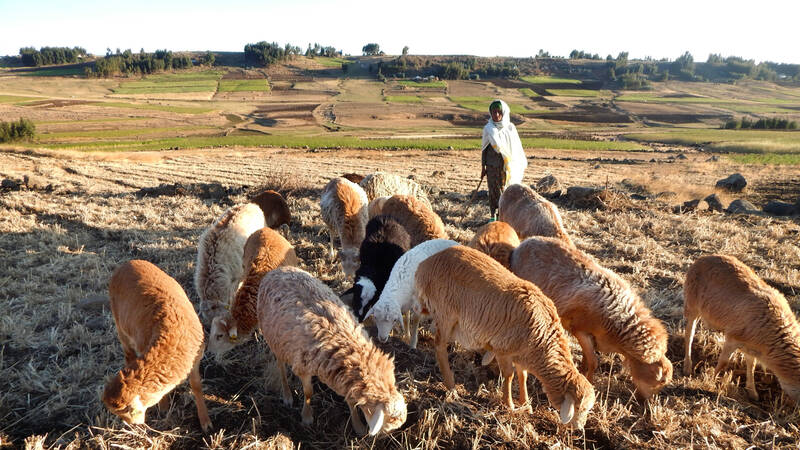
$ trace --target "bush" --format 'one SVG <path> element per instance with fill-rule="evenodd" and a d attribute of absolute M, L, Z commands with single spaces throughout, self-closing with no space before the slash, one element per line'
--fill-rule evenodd
<path fill-rule="evenodd" d="M 739 120 L 733 119 L 726 122 L 722 127 L 724 129 L 759 129 L 782 130 L 795 130 L 798 126 L 796 121 L 791 121 L 787 119 L 771 118 L 762 118 L 756 121 L 752 121 L 745 117 L 744 117 Z"/>
<path fill-rule="evenodd" d="M 20 118 L 17 122 L 12 121 L 10 122 L 0 121 L 0 142 L 9 142 L 33 138 L 35 134 L 35 126 L 33 122 L 24 118 Z"/>

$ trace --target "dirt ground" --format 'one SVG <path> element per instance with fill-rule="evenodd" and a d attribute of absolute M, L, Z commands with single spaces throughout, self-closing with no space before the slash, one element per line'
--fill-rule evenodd
<path fill-rule="evenodd" d="M 282 406 L 269 350 L 259 336 L 235 349 L 223 364 L 206 357 L 202 363 L 203 385 L 214 429 L 207 437 L 200 431 L 191 394 L 184 384 L 172 394 L 172 409 L 163 415 L 154 408 L 147 415 L 147 427 L 128 427 L 106 411 L 99 399 L 105 382 L 122 367 L 123 359 L 111 316 L 104 302 L 109 275 L 120 263 L 132 259 L 150 260 L 176 279 L 194 302 L 198 300 L 192 282 L 198 236 L 224 210 L 262 187 L 274 188 L 286 195 L 293 214 L 290 237 L 304 268 L 340 292 L 350 287 L 337 262 L 327 257 L 328 236 L 319 214 L 319 194 L 329 178 L 348 172 L 365 174 L 380 170 L 414 178 L 430 189 L 432 202 L 452 238 L 465 244 L 489 216 L 485 202 L 467 203 L 477 182 L 479 154 L 475 151 L 329 151 L 231 149 L 102 154 L 0 151 L 0 178 L 36 177 L 42 182 L 33 189 L 0 190 L 0 296 L 5 312 L 0 318 L 0 446 L 92 448 L 294 448 L 670 448 L 699 446 L 717 448 L 797 448 L 799 410 L 787 402 L 774 376 L 757 369 L 756 381 L 761 400 L 753 403 L 745 395 L 742 356 L 735 356 L 734 370 L 716 379 L 712 374 L 721 343 L 720 335 L 701 329 L 693 351 L 697 368 L 695 377 L 682 376 L 683 334 L 681 285 L 687 268 L 698 256 L 721 251 L 738 257 L 784 294 L 796 313 L 800 308 L 800 219 L 757 215 L 736 215 L 702 210 L 683 214 L 673 213 L 672 206 L 711 194 L 715 181 L 737 171 L 748 179 L 748 188 L 740 195 L 719 194 L 724 205 L 739 197 L 761 206 L 771 198 L 794 203 L 800 196 L 800 167 L 775 169 L 708 161 L 710 154 L 684 151 L 687 159 L 677 159 L 678 152 L 592 153 L 528 149 L 530 163 L 524 182 L 533 184 L 545 175 L 554 175 L 563 186 L 610 187 L 621 194 L 607 209 L 580 208 L 562 198 L 554 199 L 577 246 L 628 280 L 670 332 L 668 356 L 675 366 L 674 380 L 651 404 L 637 404 L 630 379 L 617 356 L 603 355 L 594 381 L 598 399 L 583 433 L 562 427 L 533 376 L 529 380 L 531 411 L 507 411 L 500 402 L 500 383 L 494 367 L 481 367 L 479 355 L 453 346 L 450 354 L 458 388 L 447 393 L 435 362 L 430 333 L 423 329 L 419 350 L 413 352 L 396 336 L 381 347 L 395 357 L 397 381 L 409 407 L 408 421 L 399 431 L 376 439 L 355 436 L 344 401 L 319 382 L 312 403 L 316 423 L 308 428 L 300 423 L 300 408 Z M 207 197 L 200 194 L 141 196 L 142 189 L 177 183 L 196 186 L 223 185 L 235 194 Z M 301 397 L 300 382 L 292 380 L 296 401 Z M 575 360 L 580 360 L 580 349 L 573 343 Z"/>

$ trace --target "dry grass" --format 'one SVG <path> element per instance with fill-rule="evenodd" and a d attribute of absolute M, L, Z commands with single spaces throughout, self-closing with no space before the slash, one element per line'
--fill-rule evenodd
<path fill-rule="evenodd" d="M 276 392 L 272 360 L 261 338 L 236 348 L 223 365 L 207 358 L 203 363 L 204 388 L 215 432 L 205 437 L 200 430 L 191 393 L 185 385 L 175 391 L 171 411 L 162 415 L 153 407 L 145 427 L 128 427 L 106 411 L 99 400 L 105 381 L 124 364 L 111 316 L 102 302 L 110 273 L 121 262 L 134 258 L 147 259 L 171 274 L 196 301 L 192 283 L 197 237 L 229 205 L 247 200 L 245 194 L 213 201 L 189 196 L 135 197 L 136 190 L 165 183 L 206 183 L 276 189 L 286 194 L 294 217 L 290 237 L 305 268 L 340 292 L 349 287 L 336 262 L 326 258 L 327 236 L 319 216 L 319 191 L 330 177 L 348 172 L 366 174 L 379 169 L 410 176 L 433 188 L 433 204 L 453 238 L 465 243 L 489 215 L 485 203 L 466 205 L 477 178 L 478 152 L 360 151 L 305 152 L 301 150 L 232 151 L 195 151 L 79 159 L 48 152 L 0 153 L 0 178 L 36 174 L 56 184 L 52 192 L 26 191 L 0 192 L 0 293 L 4 313 L 0 319 L 0 443 L 29 448 L 305 448 L 573 448 L 797 447 L 799 410 L 786 403 L 775 378 L 759 369 L 756 376 L 761 402 L 747 401 L 741 363 L 734 364 L 736 371 L 715 379 L 712 370 L 720 348 L 719 335 L 701 329 L 694 348 L 697 376 L 682 377 L 683 337 L 681 285 L 686 268 L 701 254 L 724 252 L 737 256 L 785 294 L 796 312 L 800 307 L 800 222 L 793 220 L 706 213 L 674 215 L 668 205 L 652 201 L 625 202 L 612 211 L 578 209 L 559 203 L 566 225 L 578 245 L 631 282 L 671 333 L 668 355 L 676 366 L 674 382 L 650 405 L 637 404 L 619 358 L 604 355 L 595 378 L 598 400 L 583 433 L 562 428 L 535 380 L 531 377 L 532 412 L 506 410 L 500 403 L 499 380 L 494 369 L 481 367 L 476 353 L 454 348 L 451 359 L 457 382 L 456 392 L 446 392 L 434 359 L 431 334 L 423 330 L 418 351 L 410 351 L 404 343 L 392 338 L 383 348 L 395 355 L 398 382 L 409 406 L 409 420 L 401 430 L 379 439 L 359 438 L 352 431 L 344 401 L 319 383 L 313 401 L 315 426 L 302 426 L 299 407 L 285 408 Z M 529 184 L 552 172 L 564 185 L 619 186 L 626 177 L 655 191 L 671 188 L 688 197 L 705 193 L 715 180 L 735 171 L 743 172 L 754 188 L 744 197 L 764 199 L 772 194 L 759 187 L 792 186 L 800 168 L 776 172 L 744 166 L 704 164 L 698 157 L 679 163 L 602 164 L 558 157 L 532 161 L 526 180 Z M 300 393 L 298 380 L 291 380 L 298 401 Z M 432 171 L 445 169 L 445 176 L 432 177 Z"/>

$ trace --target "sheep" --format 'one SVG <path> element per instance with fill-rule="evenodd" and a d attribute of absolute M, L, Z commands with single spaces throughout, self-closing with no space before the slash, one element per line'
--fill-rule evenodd
<path fill-rule="evenodd" d="M 358 185 L 343 178 L 334 178 L 325 186 L 321 198 L 321 207 L 322 217 L 328 228 L 329 233 L 331 258 L 334 258 L 334 236 L 338 234 L 341 240 L 342 246 L 340 254 L 342 269 L 346 276 L 353 276 L 359 264 L 358 253 L 359 247 L 365 236 L 365 228 L 367 221 L 367 209 L 368 201 L 364 190 Z"/>
<path fill-rule="evenodd" d="M 140 260 L 131 260 L 119 266 L 113 273 L 109 283 L 110 306 L 125 359 L 125 367 L 106 384 L 101 400 L 109 411 L 131 424 L 144 424 L 146 408 L 158 403 L 160 411 L 168 408 L 170 400 L 167 394 L 188 377 L 196 405 L 199 421 L 204 432 L 208 431 L 212 425 L 204 400 L 199 366 L 204 351 L 203 328 L 195 311 L 185 292 L 175 280 L 151 263 Z"/>
<path fill-rule="evenodd" d="M 354 183 L 359 184 L 365 177 L 362 175 L 354 173 L 347 173 L 340 176 Z"/>
<path fill-rule="evenodd" d="M 277 229 L 284 225 L 288 226 L 291 220 L 291 214 L 287 202 L 278 192 L 271 190 L 266 190 L 251 198 L 250 202 L 258 205 L 264 214 L 266 226 L 273 229 Z"/>
<path fill-rule="evenodd" d="M 495 221 L 486 224 L 477 230 L 475 235 L 468 245 L 470 247 L 476 249 L 485 253 L 501 263 L 504 267 L 509 268 L 512 251 L 520 244 L 519 238 L 513 228 L 505 222 Z"/>
<path fill-rule="evenodd" d="M 366 225 L 366 236 L 360 247 L 359 253 L 361 265 L 355 273 L 355 281 L 353 287 L 345 293 L 344 302 L 346 296 L 353 295 L 352 308 L 359 320 L 363 322 L 367 312 L 376 302 L 384 287 L 396 262 L 410 247 L 410 238 L 405 229 L 396 220 L 389 216 L 380 215 L 371 219 Z"/>
<path fill-rule="evenodd" d="M 367 431 L 356 410 L 361 409 L 367 419 L 369 435 L 376 435 L 379 431 L 388 432 L 398 428 L 405 422 L 407 411 L 404 398 L 395 385 L 394 360 L 375 346 L 350 311 L 329 287 L 303 270 L 292 267 L 281 267 L 266 274 L 262 280 L 258 294 L 257 312 L 260 328 L 266 342 L 274 354 L 281 375 L 283 404 L 292 405 L 292 395 L 286 376 L 286 363 L 302 381 L 305 400 L 302 415 L 303 424 L 313 424 L 313 414 L 310 401 L 313 393 L 312 379 L 315 375 L 346 401 L 350 409 L 353 427 L 362 435 Z"/>
<path fill-rule="evenodd" d="M 686 320 L 684 374 L 688 376 L 692 374 L 691 346 L 698 320 L 702 319 L 709 327 L 724 332 L 725 340 L 714 372 L 719 373 L 727 369 L 732 353 L 739 348 L 745 355 L 746 367 L 746 390 L 751 400 L 758 400 L 758 394 L 755 388 L 754 371 L 757 360 L 765 367 L 775 373 L 783 390 L 795 402 L 800 403 L 800 326 L 785 297 L 761 279 L 746 265 L 734 257 L 716 254 L 699 258 L 689 268 L 684 285 L 684 315 Z"/>
<path fill-rule="evenodd" d="M 264 274 L 280 266 L 291 265 L 298 265 L 298 260 L 291 244 L 276 231 L 265 227 L 252 234 L 248 239 L 244 248 L 243 262 L 245 277 L 236 294 L 230 311 L 213 319 L 211 325 L 209 336 L 208 351 L 216 355 L 217 360 L 221 359 L 222 355 L 241 343 L 249 339 L 257 326 L 256 307 L 257 295 L 259 284 Z"/>
<path fill-rule="evenodd" d="M 242 253 L 245 242 L 252 233 L 265 226 L 264 214 L 256 204 L 248 203 L 233 206 L 226 211 L 208 228 L 201 235 L 198 242 L 198 252 L 194 276 L 194 285 L 200 301 L 199 309 L 201 317 L 208 322 L 229 306 L 242 275 Z"/>
<path fill-rule="evenodd" d="M 510 268 L 514 274 L 533 283 L 554 302 L 564 327 L 576 337 L 582 349 L 583 357 L 581 368 L 583 374 L 591 381 L 598 363 L 594 352 L 595 342 L 599 351 L 623 354 L 625 365 L 629 368 L 638 398 L 644 400 L 658 393 L 672 378 L 672 365 L 666 355 L 668 335 L 661 321 L 655 318 L 626 281 L 613 272 L 603 267 L 588 255 L 559 239 L 543 237 L 532 237 L 523 241 L 512 253 Z"/>
<path fill-rule="evenodd" d="M 371 200 L 368 205 L 368 215 L 369 219 L 382 214 L 382 209 L 386 202 L 390 197 L 388 196 L 384 196 L 382 197 L 377 197 Z"/>
<path fill-rule="evenodd" d="M 394 195 L 386 200 L 381 210 L 382 214 L 394 217 L 399 223 L 405 227 L 411 238 L 411 246 L 413 247 L 425 241 L 433 239 L 446 239 L 448 237 L 441 219 L 432 209 L 423 202 L 413 196 L 407 195 Z"/>
<path fill-rule="evenodd" d="M 376 172 L 366 176 L 359 184 L 365 191 L 370 202 L 377 197 L 399 195 L 409 195 L 414 197 L 421 201 L 429 208 L 431 208 L 431 204 L 424 189 L 416 182 L 398 175 L 381 172 Z"/>
<path fill-rule="evenodd" d="M 582 428 L 595 401 L 595 394 L 591 383 L 578 371 L 573 363 L 567 340 L 554 304 L 533 283 L 520 279 L 486 254 L 466 246 L 454 246 L 429 257 L 419 265 L 415 278 L 415 291 L 420 302 L 414 307 L 431 316 L 436 326 L 434 341 L 436 358 L 446 387 L 453 390 L 456 382 L 448 362 L 447 345 L 454 341 L 469 349 L 493 351 L 503 376 L 503 403 L 510 408 L 515 407 L 511 397 L 511 385 L 515 367 L 518 376 L 520 404 L 525 405 L 528 401 L 526 383 L 527 371 L 532 372 L 541 383 L 551 405 L 560 411 L 561 422 Z"/>
<path fill-rule="evenodd" d="M 458 245 L 456 241 L 441 239 L 435 239 L 422 243 L 403 254 L 397 261 L 392 269 L 389 277 L 376 303 L 367 312 L 363 319 L 372 318 L 377 327 L 379 339 L 383 342 L 387 341 L 390 333 L 396 323 L 403 324 L 403 315 L 412 311 L 416 298 L 414 294 L 414 277 L 420 263 L 432 255 L 452 246 Z M 409 337 L 409 346 L 414 350 L 417 346 L 419 315 L 412 315 L 408 329 Z"/>
<path fill-rule="evenodd" d="M 507 223 L 513 227 L 522 241 L 531 236 L 542 236 L 559 238 L 569 245 L 575 246 L 567 233 L 558 210 L 556 206 L 527 186 L 519 184 L 512 184 L 506 188 L 499 200 L 499 220 Z"/>

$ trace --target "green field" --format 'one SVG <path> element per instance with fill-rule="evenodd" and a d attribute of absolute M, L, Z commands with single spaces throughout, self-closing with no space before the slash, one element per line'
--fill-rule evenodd
<path fill-rule="evenodd" d="M 412 95 L 402 95 L 400 96 L 384 96 L 384 100 L 388 102 L 401 103 L 420 103 L 424 100 L 420 96 Z"/>
<path fill-rule="evenodd" d="M 348 61 L 342 58 L 334 57 L 315 57 L 313 60 L 326 67 L 337 68 L 341 68 L 342 64 L 346 64 Z"/>
<path fill-rule="evenodd" d="M 628 94 L 619 96 L 614 99 L 617 101 L 640 102 L 647 103 L 647 102 L 670 103 L 708 104 L 741 104 L 745 102 L 728 99 L 722 99 L 710 97 L 698 97 L 694 96 L 680 97 L 662 97 L 654 94 L 635 93 L 637 94 Z"/>
<path fill-rule="evenodd" d="M 268 92 L 270 89 L 269 85 L 266 79 L 227 80 L 223 79 L 219 81 L 218 92 L 231 92 L 254 91 Z"/>
<path fill-rule="evenodd" d="M 519 91 L 524 95 L 531 98 L 535 98 L 542 97 L 537 93 L 529 88 L 520 88 Z"/>
<path fill-rule="evenodd" d="M 589 90 L 583 89 L 547 89 L 548 92 L 555 96 L 580 97 L 592 98 L 596 98 L 601 97 L 608 94 L 608 91 Z"/>
<path fill-rule="evenodd" d="M 41 100 L 45 100 L 44 98 L 36 97 L 30 97 L 11 95 L 0 95 L 0 103 L 20 103 L 24 102 Z"/>
<path fill-rule="evenodd" d="M 174 73 L 153 75 L 145 77 L 144 79 L 130 82 L 122 82 L 118 88 L 113 89 L 114 94 L 142 94 L 165 93 L 178 93 L 197 92 L 216 91 L 218 84 L 218 80 L 222 77 L 222 72 L 216 71 L 204 71 L 200 72 Z"/>
<path fill-rule="evenodd" d="M 180 132 L 216 129 L 202 126 L 188 126 L 184 127 L 141 128 L 130 129 L 108 130 L 76 131 L 70 131 L 49 133 L 45 133 L 37 135 L 37 139 L 41 142 L 52 142 L 67 139 L 74 139 L 87 138 L 100 139 L 119 138 L 137 136 L 144 136 L 165 133 L 176 133 Z"/>
<path fill-rule="evenodd" d="M 447 97 L 453 102 L 464 108 L 474 111 L 481 112 L 486 112 L 488 117 L 488 105 L 495 99 L 491 97 Z M 521 105 L 506 102 L 509 106 L 512 113 L 524 115 L 525 114 L 531 114 L 540 113 L 543 111 L 537 110 L 530 110 Z"/>
<path fill-rule="evenodd" d="M 435 81 L 423 81 L 419 82 L 411 80 L 402 80 L 397 83 L 403 86 L 417 88 L 446 88 L 447 85 L 445 81 L 441 80 Z"/>
<path fill-rule="evenodd" d="M 747 154 L 776 155 L 783 154 L 787 155 L 794 154 L 800 159 L 800 131 L 739 130 L 703 129 L 679 130 L 649 133 L 635 133 L 623 135 L 624 138 L 640 141 L 685 145 L 702 145 L 713 151 Z"/>
<path fill-rule="evenodd" d="M 578 85 L 583 84 L 581 80 L 566 78 L 555 77 L 547 76 L 525 76 L 520 78 L 528 83 L 535 84 L 573 84 Z"/>
<path fill-rule="evenodd" d="M 66 68 L 58 67 L 47 68 L 37 69 L 30 71 L 19 72 L 15 74 L 22 76 L 39 77 L 77 76 L 85 76 L 85 72 L 83 67 L 70 67 Z"/>
<path fill-rule="evenodd" d="M 118 102 L 92 102 L 89 104 L 96 106 L 105 107 L 128 108 L 135 109 L 152 110 L 170 112 L 188 114 L 202 114 L 213 111 L 213 108 L 189 107 L 166 105 L 145 104 L 141 104 Z"/>

